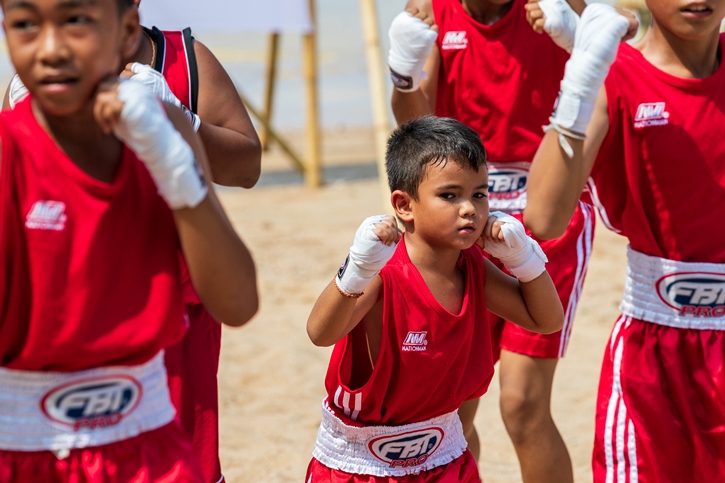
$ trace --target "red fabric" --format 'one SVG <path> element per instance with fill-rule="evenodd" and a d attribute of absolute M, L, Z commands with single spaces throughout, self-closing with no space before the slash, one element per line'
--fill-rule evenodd
<path fill-rule="evenodd" d="M 410 475 L 403 477 L 379 477 L 368 475 L 351 474 L 338 470 L 330 469 L 315 459 L 310 462 L 305 479 L 306 483 L 476 483 L 481 482 L 478 472 L 478 467 L 470 451 L 466 450 L 465 453 L 450 463 L 416 475 Z"/>
<path fill-rule="evenodd" d="M 165 43 L 163 69 L 162 73 L 166 80 L 171 90 L 184 106 L 191 110 L 192 109 L 191 90 L 191 85 L 189 69 L 188 55 L 181 31 L 162 31 Z"/>
<path fill-rule="evenodd" d="M 490 161 L 531 161 L 543 137 L 542 126 L 548 123 L 558 92 L 568 54 L 553 43 L 549 36 L 535 33 L 526 20 L 524 6 L 527 0 L 514 0 L 511 9 L 503 18 L 491 25 L 480 24 L 465 12 L 460 0 L 432 0 L 435 22 L 439 28 L 437 44 L 441 57 L 436 100 L 436 115 L 455 118 L 480 134 Z"/>
<path fill-rule="evenodd" d="M 485 270 L 483 251 L 476 246 L 463 251 L 459 263 L 466 276 L 466 289 L 461 313 L 453 314 L 444 309 L 431 293 L 420 274 L 409 258 L 403 237 L 391 259 L 380 273 L 383 283 L 382 342 L 374 370 L 370 364 L 364 327 L 361 323 L 347 336 L 337 343 L 333 351 L 325 383 L 330 406 L 341 420 L 352 425 L 399 425 L 422 421 L 457 410 L 464 401 L 479 397 L 486 392 L 493 374 L 493 363 L 489 328 L 486 322 L 486 305 L 484 296 Z"/>
<path fill-rule="evenodd" d="M 592 175 L 595 180 L 599 199 L 604 209 L 602 218 L 628 238 L 633 249 L 646 254 L 680 261 L 725 263 L 725 225 L 713 222 L 712 214 L 725 213 L 725 88 L 725 67 L 721 64 L 714 74 L 704 79 L 680 79 L 661 71 L 645 60 L 641 53 L 624 42 L 605 82 L 608 102 L 610 127 L 595 164 Z M 725 35 L 721 34 L 721 51 L 725 46 Z"/>
<path fill-rule="evenodd" d="M 2 139 L 2 158 L 0 178 L 0 274 L 0 366 L 21 370 L 70 371 L 114 364 L 134 365 L 146 362 L 161 349 L 178 341 L 185 331 L 176 250 L 179 245 L 174 219 L 144 165 L 129 150 L 125 150 L 112 184 L 101 182 L 87 175 L 67 157 L 36 121 L 29 98 L 0 115 L 0 135 Z"/>
<path fill-rule="evenodd" d="M 605 353 L 600 382 L 597 406 L 596 433 L 593 462 L 594 482 L 599 483 L 614 481 L 625 483 L 708 483 L 722 480 L 725 470 L 725 342 L 725 331 L 679 329 L 654 324 L 622 316 L 616 323 Z"/>
<path fill-rule="evenodd" d="M 595 226 L 594 208 L 586 203 L 580 203 L 565 233 L 561 238 L 546 241 L 538 240 L 549 260 L 547 270 L 554 283 L 565 313 L 564 327 L 560 331 L 550 334 L 538 334 L 522 328 L 489 312 L 489 321 L 491 325 L 495 362 L 500 357 L 500 349 L 539 358 L 564 358 L 570 337 L 576 310 L 583 286 L 591 253 Z M 513 216 L 523 223 L 523 214 L 513 214 Z M 497 259 L 492 260 L 502 270 L 507 271 Z"/>
<path fill-rule="evenodd" d="M 181 428 L 175 422 L 160 428 L 120 442 L 92 448 L 72 450 L 67 458 L 58 459 L 54 453 L 48 451 L 36 452 L 20 452 L 0 451 L 0 480 L 4 483 L 26 483 L 30 482 L 57 483 L 202 483 L 201 475 L 191 446 Z"/>
<path fill-rule="evenodd" d="M 218 387 L 217 376 L 221 344 L 221 324 L 215 321 L 201 304 L 201 300 L 193 287 L 183 253 L 179 250 L 183 296 L 189 321 L 189 329 L 184 339 L 166 351 L 166 365 L 169 376 L 170 395 L 182 426 L 192 437 L 197 455 L 200 461 L 205 482 L 218 483 L 221 477 L 221 465 L 218 452 L 219 445 L 218 414 Z M 182 31 L 163 31 L 165 43 L 163 73 L 171 90 L 187 108 L 191 109 L 190 66 Z"/>
<path fill-rule="evenodd" d="M 167 349 L 165 361 L 168 373 L 171 400 L 177 410 L 177 416 L 182 426 L 192 437 L 197 455 L 200 460 L 205 482 L 217 483 L 221 476 L 221 467 L 219 458 L 218 407 L 217 374 L 221 344 L 221 325 L 213 319 L 201 305 L 187 305 L 187 312 L 191 322 L 188 332 L 181 342 Z"/>

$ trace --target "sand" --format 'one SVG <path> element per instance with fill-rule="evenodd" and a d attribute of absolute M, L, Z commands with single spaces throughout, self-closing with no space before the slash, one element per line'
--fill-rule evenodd
<path fill-rule="evenodd" d="M 324 395 L 323 381 L 331 349 L 315 348 L 306 336 L 305 323 L 311 307 L 344 258 L 358 224 L 364 217 L 381 212 L 379 182 L 370 176 L 374 171 L 372 160 L 372 134 L 367 130 L 340 130 L 326 135 L 325 156 L 330 175 L 351 174 L 365 179 L 335 181 L 314 192 L 292 182 L 296 176 L 287 171 L 288 164 L 274 152 L 265 156 L 262 186 L 249 191 L 224 189 L 220 194 L 227 212 L 256 259 L 262 304 L 259 314 L 246 327 L 224 331 L 220 373 L 221 459 L 229 483 L 260 482 L 303 482 L 320 418 L 320 403 Z M 625 241 L 598 224 L 593 253 L 567 356 L 561 361 L 556 376 L 553 397 L 553 414 L 572 456 L 576 482 L 591 482 L 590 456 L 593 443 L 595 397 L 603 349 L 616 316 L 625 273 Z M 498 412 L 498 383 L 496 379 L 482 401 L 475 421 L 482 441 L 481 474 L 486 483 L 511 483 L 521 481 L 516 457 Z"/>

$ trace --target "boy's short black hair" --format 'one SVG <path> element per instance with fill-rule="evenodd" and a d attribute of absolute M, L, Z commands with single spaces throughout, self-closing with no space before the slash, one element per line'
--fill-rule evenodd
<path fill-rule="evenodd" d="M 123 12 L 134 5 L 134 0 L 116 0 L 118 5 L 119 11 Z"/>
<path fill-rule="evenodd" d="M 400 190 L 409 194 L 417 200 L 418 188 L 423 180 L 429 165 L 439 165 L 452 161 L 463 167 L 477 171 L 486 165 L 486 152 L 479 135 L 472 129 L 453 119 L 427 116 L 406 123 L 398 127 L 389 138 L 386 156 L 386 169 L 390 191 Z"/>

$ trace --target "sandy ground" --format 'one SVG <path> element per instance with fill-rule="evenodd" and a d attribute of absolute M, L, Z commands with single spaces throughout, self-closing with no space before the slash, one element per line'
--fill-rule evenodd
<path fill-rule="evenodd" d="M 314 192 L 292 182 L 296 176 L 286 171 L 288 165 L 275 153 L 265 156 L 262 186 L 249 191 L 223 190 L 220 196 L 234 224 L 252 250 L 257 264 L 262 303 L 260 313 L 246 328 L 224 331 L 220 375 L 221 459 L 228 482 L 303 482 L 320 418 L 320 402 L 324 395 L 323 381 L 330 351 L 313 346 L 305 334 L 305 322 L 314 301 L 344 258 L 358 224 L 365 217 L 381 211 L 379 182 L 370 176 L 374 171 L 371 134 L 365 130 L 344 130 L 326 135 L 325 154 L 329 177 L 343 172 L 367 179 L 337 180 Z M 598 225 L 593 254 L 567 357 L 561 361 L 554 387 L 553 414 L 572 455 L 576 482 L 591 482 L 590 455 L 593 442 L 593 418 L 600 363 L 604 347 L 616 314 L 625 274 L 624 240 Z M 482 440 L 481 475 L 487 483 L 511 483 L 521 481 L 517 460 L 498 411 L 498 383 L 494 381 L 488 394 L 484 396 L 475 422 Z"/>

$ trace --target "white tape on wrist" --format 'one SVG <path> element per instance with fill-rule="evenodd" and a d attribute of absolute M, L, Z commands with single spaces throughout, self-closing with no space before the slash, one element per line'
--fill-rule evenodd
<path fill-rule="evenodd" d="M 375 224 L 382 222 L 388 215 L 377 215 L 365 219 L 358 229 L 346 260 L 341 267 L 335 280 L 339 289 L 348 294 L 361 294 L 395 252 L 397 243 L 388 246 L 383 243 L 373 231 Z"/>
<path fill-rule="evenodd" d="M 610 67 L 616 56 L 619 44 L 629 28 L 629 21 L 612 7 L 608 5 L 598 3 L 589 5 L 585 9 L 576 32 L 574 47 L 570 58 L 566 65 L 565 76 L 561 83 L 561 90 L 552 119 L 553 123 L 567 130 L 584 134 L 593 112 L 598 93 L 603 84 Z"/>
<path fill-rule="evenodd" d="M 9 88 L 9 92 L 8 96 L 10 108 L 14 109 L 15 105 L 24 99 L 28 95 L 29 91 L 22 82 L 17 74 L 15 74 L 12 79 Z"/>
<path fill-rule="evenodd" d="M 518 219 L 501 212 L 491 212 L 490 215 L 496 216 L 497 220 L 503 223 L 501 227 L 505 242 L 486 242 L 484 250 L 502 262 L 513 276 L 517 278 L 522 282 L 530 282 L 542 274 L 545 270 L 545 264 L 549 261 L 538 243 L 526 234 L 523 224 Z"/>
<path fill-rule="evenodd" d="M 192 208 L 198 205 L 206 196 L 208 189 L 197 164 L 192 149 L 168 118 L 162 105 L 152 92 L 141 83 L 125 81 L 118 86 L 118 98 L 124 103 L 119 124 L 114 129 L 115 135 L 129 147 L 144 162 L 156 184 L 159 192 L 172 209 Z"/>
<path fill-rule="evenodd" d="M 571 53 L 574 46 L 575 36 L 580 19 L 571 7 L 566 0 L 542 0 L 538 4 L 545 17 L 544 30 L 558 46 Z"/>
<path fill-rule="evenodd" d="M 389 30 L 390 46 L 388 61 L 391 72 L 391 77 L 396 88 L 405 92 L 415 91 L 419 88 L 421 80 L 427 75 L 423 69 L 426 61 L 430 55 L 438 34 L 420 19 L 407 12 L 401 12 L 393 21 Z"/>
<path fill-rule="evenodd" d="M 170 103 L 183 110 L 196 132 L 201 124 L 200 118 L 195 114 L 180 101 L 171 90 L 164 76 L 149 65 L 138 63 L 133 63 L 130 68 L 134 74 L 130 79 L 134 82 L 141 83 L 153 92 L 161 101 Z"/>

